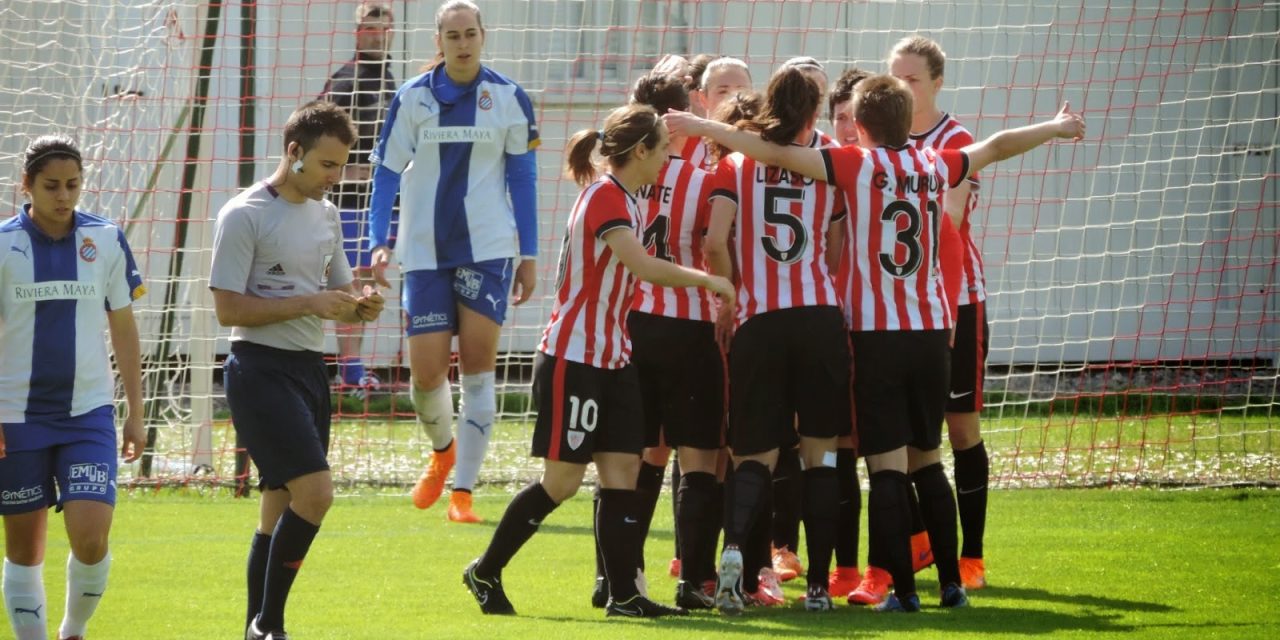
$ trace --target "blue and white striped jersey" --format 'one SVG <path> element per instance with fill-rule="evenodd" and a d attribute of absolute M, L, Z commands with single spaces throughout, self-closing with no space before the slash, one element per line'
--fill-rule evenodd
<path fill-rule="evenodd" d="M 108 326 L 107 312 L 124 308 L 146 291 L 123 232 L 108 220 L 76 210 L 72 233 L 54 241 L 33 224 L 27 204 L 22 212 L 0 224 L 0 363 L 0 424 L 75 417 L 112 403 L 114 386 L 104 333 Z"/>
<path fill-rule="evenodd" d="M 454 85 L 441 65 L 403 84 L 391 103 L 371 162 L 402 175 L 400 190 L 401 213 L 395 253 L 403 271 L 449 268 L 492 259 L 520 256 L 516 221 L 506 185 L 507 156 L 524 155 L 538 146 L 539 140 L 531 102 L 523 90 L 509 79 L 485 67 L 469 86 Z"/>

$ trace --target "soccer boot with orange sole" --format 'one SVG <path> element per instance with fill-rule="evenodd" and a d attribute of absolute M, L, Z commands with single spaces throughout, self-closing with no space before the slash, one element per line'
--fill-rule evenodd
<path fill-rule="evenodd" d="M 987 584 L 985 577 L 985 571 L 984 560 L 981 558 L 974 558 L 960 557 L 959 564 L 962 586 L 967 590 L 974 590 L 986 588 Z"/>
<path fill-rule="evenodd" d="M 414 505 L 420 509 L 427 509 L 435 503 L 441 495 L 449 473 L 454 465 L 456 457 L 456 441 L 451 441 L 448 447 L 442 451 L 434 451 L 430 462 L 427 468 L 417 482 L 411 493 Z"/>
<path fill-rule="evenodd" d="M 461 523 L 479 523 L 484 521 L 473 511 L 472 504 L 473 498 L 471 492 L 455 490 L 451 494 L 447 514 L 448 520 Z"/>

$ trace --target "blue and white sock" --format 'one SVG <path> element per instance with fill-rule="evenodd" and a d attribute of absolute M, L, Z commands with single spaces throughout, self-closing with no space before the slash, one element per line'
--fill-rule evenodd
<path fill-rule="evenodd" d="M 463 374 L 460 378 L 461 389 L 460 416 L 458 430 L 458 444 L 453 489 L 470 491 L 477 480 L 492 434 L 496 412 L 495 373 L 491 371 L 477 374 Z"/>

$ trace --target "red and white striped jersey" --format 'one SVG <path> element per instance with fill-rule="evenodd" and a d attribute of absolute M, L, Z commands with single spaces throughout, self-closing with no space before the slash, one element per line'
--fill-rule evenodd
<path fill-rule="evenodd" d="M 620 369 L 629 363 L 632 345 L 624 322 L 633 302 L 635 278 L 615 256 L 603 238 L 607 232 L 624 227 L 639 235 L 643 219 L 637 200 L 609 173 L 581 191 L 571 212 L 561 249 L 556 290 L 551 316 L 538 349 L 548 355 L 605 369 Z"/>
<path fill-rule="evenodd" d="M 970 217 L 976 208 L 978 202 L 980 183 L 977 175 L 968 176 L 970 193 L 964 209 L 962 221 L 957 230 L 964 245 L 963 268 L 960 286 L 959 305 L 972 304 L 985 300 L 986 296 L 984 271 L 981 252 L 972 238 Z M 932 148 L 939 150 L 946 149 L 961 149 L 974 142 L 973 135 L 949 114 L 944 114 L 940 121 L 930 131 L 920 134 L 912 134 L 910 138 L 917 149 Z"/>
<path fill-rule="evenodd" d="M 655 184 L 642 187 L 635 194 L 644 213 L 645 224 L 642 239 L 651 256 L 686 267 L 706 270 L 703 249 L 709 216 L 708 199 L 711 187 L 711 175 L 679 157 L 672 157 L 664 166 Z M 676 288 L 659 286 L 645 281 L 637 281 L 633 310 L 673 318 L 707 321 L 714 321 L 713 294 L 699 287 Z"/>
<path fill-rule="evenodd" d="M 851 331 L 948 329 L 953 323 L 939 271 L 938 240 L 943 192 L 959 183 L 968 173 L 968 155 L 959 150 L 918 150 L 913 147 L 865 149 L 853 146 L 823 150 L 829 180 L 846 194 L 849 217 L 846 248 L 849 256 L 849 276 L 842 279 L 841 297 Z"/>
<path fill-rule="evenodd" d="M 711 198 L 723 197 L 737 203 L 736 234 L 731 240 L 738 265 L 737 308 L 736 325 L 740 325 L 753 316 L 775 310 L 807 306 L 841 306 L 825 260 L 826 252 L 840 247 L 826 247 L 826 233 L 831 224 L 840 222 L 845 215 L 844 198 L 836 188 L 825 182 L 759 163 L 739 153 L 733 153 L 720 161 L 715 175 Z"/>
<path fill-rule="evenodd" d="M 691 136 L 687 138 L 679 154 L 681 158 L 689 162 L 694 166 L 703 170 L 710 171 L 714 169 L 714 165 L 710 161 L 710 150 L 709 145 L 703 138 Z"/>

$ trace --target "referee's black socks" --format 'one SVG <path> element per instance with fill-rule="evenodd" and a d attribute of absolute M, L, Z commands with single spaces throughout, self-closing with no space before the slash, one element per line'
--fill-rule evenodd
<path fill-rule="evenodd" d="M 920 503 L 921 511 L 929 536 L 940 585 L 945 586 L 952 583 L 960 584 L 957 549 L 956 505 L 952 489 L 941 463 L 934 463 L 918 470 L 911 474 Z"/>
<path fill-rule="evenodd" d="M 636 570 L 640 547 L 643 543 L 643 528 L 639 518 L 638 494 L 634 490 L 601 488 L 595 529 L 597 542 L 601 552 L 609 585 L 610 597 L 616 601 L 625 601 L 638 594 Z"/>
<path fill-rule="evenodd" d="M 969 449 L 954 451 L 954 474 L 957 504 L 963 536 L 963 545 L 960 555 L 967 558 L 982 558 L 988 494 L 988 487 L 990 468 L 989 456 L 984 442 L 980 442 Z"/>
<path fill-rule="evenodd" d="M 319 526 L 311 523 L 299 516 L 287 506 L 272 533 L 261 610 L 258 615 L 258 629 L 283 630 L 285 605 L 293 583 L 312 542 L 319 531 Z"/>
<path fill-rule="evenodd" d="M 797 552 L 799 544 L 799 529 L 805 497 L 805 491 L 799 449 L 794 447 L 780 449 L 773 477 L 773 517 L 771 542 L 774 548 L 786 548 L 793 553 Z"/>
<path fill-rule="evenodd" d="M 251 623 L 261 610 L 265 587 L 265 582 L 272 535 L 255 531 L 247 562 L 247 588 L 248 598 L 246 620 L 246 627 Z"/>
<path fill-rule="evenodd" d="M 534 482 L 519 492 L 507 507 L 496 529 L 488 547 L 480 558 L 475 570 L 476 574 L 483 577 L 497 577 L 517 552 L 536 532 L 543 519 L 558 507 L 558 503 L 553 500 L 540 483 Z"/>
<path fill-rule="evenodd" d="M 908 475 L 899 471 L 883 470 L 870 474 L 870 491 L 868 501 L 868 516 L 870 555 L 872 562 L 888 571 L 893 578 L 896 592 L 903 597 L 916 591 L 909 539 L 911 519 L 908 495 L 912 489 Z"/>
<path fill-rule="evenodd" d="M 828 577 L 831 558 L 837 530 L 839 503 L 839 485 L 836 468 L 825 466 L 809 468 L 802 472 L 803 480 L 803 515 L 808 555 L 807 583 L 811 585 L 820 585 L 825 589 L 828 585 Z"/>

